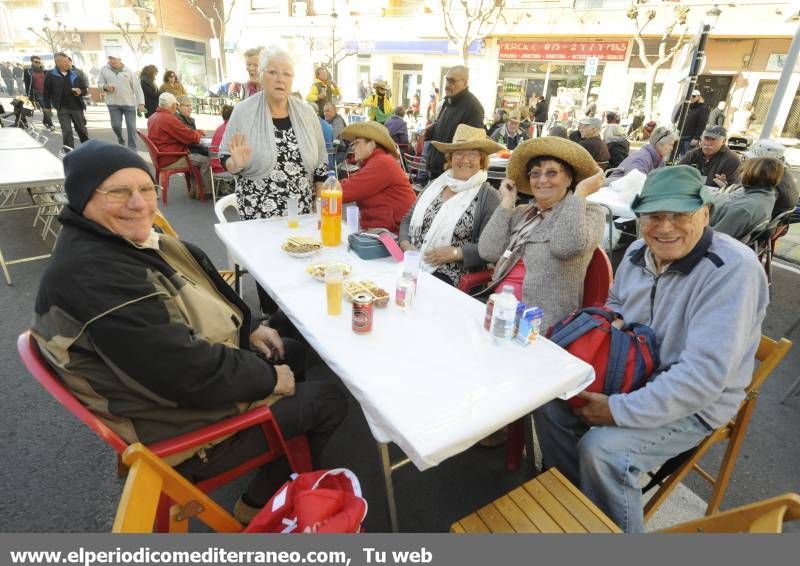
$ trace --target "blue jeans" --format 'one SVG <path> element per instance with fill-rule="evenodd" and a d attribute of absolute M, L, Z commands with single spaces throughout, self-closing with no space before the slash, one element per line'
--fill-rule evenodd
<path fill-rule="evenodd" d="M 689 416 L 657 428 L 639 429 L 611 426 L 587 427 L 582 420 L 572 414 L 570 405 L 564 401 L 554 400 L 534 411 L 534 421 L 541 448 L 544 468 L 556 467 L 623 530 L 629 533 L 641 533 L 644 528 L 641 474 L 657 468 L 671 458 L 696 446 L 712 431 L 695 416 Z"/>
<path fill-rule="evenodd" d="M 125 143 L 122 136 L 122 118 L 124 114 L 126 124 L 127 134 L 127 146 L 136 151 L 136 109 L 134 106 L 116 105 L 108 105 L 112 129 L 117 137 L 119 144 L 124 145 Z"/>

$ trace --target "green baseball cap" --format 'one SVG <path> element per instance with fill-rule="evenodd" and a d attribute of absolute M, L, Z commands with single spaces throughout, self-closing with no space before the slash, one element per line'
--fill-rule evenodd
<path fill-rule="evenodd" d="M 637 214 L 655 212 L 692 212 L 711 201 L 711 196 L 698 170 L 688 165 L 677 165 L 660 168 L 653 171 L 647 176 L 641 194 L 634 199 L 631 208 Z"/>

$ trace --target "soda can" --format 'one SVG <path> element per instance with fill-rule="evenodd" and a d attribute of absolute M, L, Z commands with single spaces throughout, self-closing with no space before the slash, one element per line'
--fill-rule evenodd
<path fill-rule="evenodd" d="M 352 298 L 352 329 L 355 333 L 364 334 L 371 332 L 373 323 L 373 297 L 365 293 L 361 293 Z"/>
<path fill-rule="evenodd" d="M 403 277 L 398 281 L 396 289 L 395 301 L 398 306 L 405 310 L 409 309 L 413 303 L 415 288 L 415 282 L 411 279 Z"/>
<path fill-rule="evenodd" d="M 486 306 L 484 322 L 484 327 L 487 332 L 490 331 L 494 305 L 497 294 L 491 294 L 488 299 Z"/>

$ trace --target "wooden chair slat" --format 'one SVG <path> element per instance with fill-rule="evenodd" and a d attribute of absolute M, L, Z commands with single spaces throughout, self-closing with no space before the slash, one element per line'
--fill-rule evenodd
<path fill-rule="evenodd" d="M 522 486 L 545 510 L 556 522 L 564 532 L 571 533 L 582 533 L 587 531 L 572 515 L 547 489 L 536 477 Z"/>
<path fill-rule="evenodd" d="M 466 533 L 490 533 L 491 531 L 475 512 L 460 520 L 460 523 Z"/>
<path fill-rule="evenodd" d="M 507 494 L 510 498 L 534 524 L 541 533 L 563 533 L 564 529 L 560 527 L 538 502 L 522 487 L 518 487 Z"/>
<path fill-rule="evenodd" d="M 514 529 L 504 517 L 500 511 L 495 506 L 493 502 L 476 511 L 477 514 L 490 530 L 492 533 L 515 533 Z"/>
<path fill-rule="evenodd" d="M 618 532 L 618 528 L 612 524 L 608 525 L 603 519 L 604 515 L 587 497 L 578 491 L 571 490 L 572 484 L 565 479 L 558 478 L 562 475 L 555 470 L 547 471 L 551 473 L 544 473 L 538 476 L 539 480 L 558 501 L 562 503 L 581 524 L 591 533 L 603 533 Z"/>
<path fill-rule="evenodd" d="M 495 501 L 494 504 L 497 509 L 510 524 L 516 533 L 537 533 L 541 532 L 536 526 L 516 504 L 508 495 L 504 495 Z"/>

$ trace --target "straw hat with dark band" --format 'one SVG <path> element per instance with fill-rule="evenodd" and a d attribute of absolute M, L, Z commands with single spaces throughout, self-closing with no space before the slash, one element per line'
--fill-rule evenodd
<path fill-rule="evenodd" d="M 460 150 L 476 149 L 488 154 L 492 154 L 505 149 L 502 145 L 488 138 L 484 129 L 472 127 L 466 124 L 459 124 L 454 134 L 452 143 L 446 143 L 435 141 L 431 142 L 436 149 L 445 154 Z"/>
<path fill-rule="evenodd" d="M 528 176 L 527 165 L 531 159 L 538 157 L 555 157 L 567 163 L 574 169 L 576 178 L 572 182 L 577 183 L 595 174 L 598 166 L 586 149 L 574 142 L 558 137 L 548 136 L 524 141 L 515 148 L 508 163 L 507 176 L 515 182 L 518 191 L 528 194 L 532 194 Z"/>
<path fill-rule="evenodd" d="M 341 138 L 347 141 L 351 141 L 356 138 L 361 138 L 375 141 L 379 145 L 396 157 L 399 157 L 399 151 L 387 128 L 383 125 L 374 121 L 365 121 L 349 125 L 342 130 L 341 134 Z"/>

